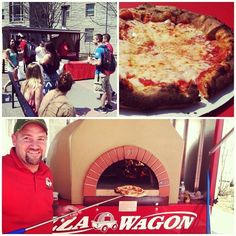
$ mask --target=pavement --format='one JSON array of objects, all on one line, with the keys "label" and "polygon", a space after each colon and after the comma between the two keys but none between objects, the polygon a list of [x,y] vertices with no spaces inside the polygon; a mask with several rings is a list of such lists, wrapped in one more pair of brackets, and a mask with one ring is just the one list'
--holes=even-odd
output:
[{"label": "pavement", "polygon": [[[106,113],[101,113],[93,110],[101,105],[101,101],[97,99],[98,95],[93,92],[93,79],[84,80],[76,81],[73,85],[71,90],[67,94],[67,96],[75,108],[77,117],[117,117],[117,99],[116,95],[112,102],[113,110]],[[12,108],[11,99],[12,101],[11,94],[11,86],[8,86],[6,93],[2,91],[2,117],[24,117],[23,113],[16,97],[15,98],[15,108]],[[117,94],[117,74],[116,72],[110,76],[110,81],[113,89]],[[8,75],[4,72],[2,75],[2,86],[8,81]]]},{"label": "pavement", "polygon": [[224,210],[220,208],[216,205],[212,208],[211,219],[211,228],[212,234],[216,234],[231,235],[235,235],[235,217],[233,213],[227,212]]}]

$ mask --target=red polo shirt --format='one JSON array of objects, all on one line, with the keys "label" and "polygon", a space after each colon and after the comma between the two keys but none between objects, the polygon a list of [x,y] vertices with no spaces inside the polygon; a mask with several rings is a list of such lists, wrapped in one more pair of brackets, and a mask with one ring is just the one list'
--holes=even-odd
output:
[{"label": "red polo shirt", "polygon": [[[42,222],[52,219],[53,215],[53,197],[52,174],[48,167],[42,162],[39,164],[39,170],[35,173],[30,172],[22,163],[16,155],[14,148],[12,148],[9,155],[4,156],[2,162],[2,229],[3,233],[22,228],[27,228]],[[52,222],[43,226],[39,227],[26,232],[28,233],[52,233]]]},{"label": "red polo shirt", "polygon": [[24,61],[27,62],[28,62],[30,58],[25,54],[25,52],[27,48],[27,41],[24,39],[22,39],[19,45],[20,50],[22,50],[24,52],[23,57]]}]

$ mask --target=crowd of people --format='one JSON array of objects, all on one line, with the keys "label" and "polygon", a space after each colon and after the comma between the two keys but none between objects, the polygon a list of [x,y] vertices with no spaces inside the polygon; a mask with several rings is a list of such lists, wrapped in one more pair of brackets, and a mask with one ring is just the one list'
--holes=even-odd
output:
[{"label": "crowd of people", "polygon": [[[37,46],[32,38],[28,42],[20,32],[17,36],[18,40],[10,39],[8,47],[5,51],[5,59],[7,63],[7,68],[8,72],[12,72],[14,80],[17,82],[22,93],[37,116],[63,116],[68,117],[76,115],[75,109],[65,95],[71,89],[73,82],[71,75],[67,72],[59,73],[60,62],[60,58],[53,42],[49,41],[45,42],[42,40]],[[113,55],[113,48],[109,41],[110,41],[110,34],[97,34],[92,38],[96,48],[93,57],[89,57],[86,61],[88,63],[96,66],[96,69],[94,79],[94,91],[99,94],[99,98],[101,101],[101,105],[93,110],[106,113],[113,110],[111,103],[112,96],[117,95],[112,89],[109,79],[110,79],[110,74],[105,73],[103,67],[104,47],[108,49]],[[23,61],[25,80],[20,85],[18,75],[19,63],[20,59]],[[3,91],[7,93],[7,88],[11,83],[9,80],[3,87]]]},{"label": "crowd of people", "polygon": [[[39,45],[35,44],[32,38],[28,42],[20,32],[17,36],[17,40],[11,39],[9,43],[8,47],[5,51],[5,59],[7,63],[7,68],[8,72],[12,72],[14,80],[18,83],[21,92],[36,115],[49,117],[62,116],[75,116],[75,111],[69,100],[66,97],[66,93],[72,88],[73,80],[69,73],[64,73],[59,74],[58,71],[60,64],[60,59],[53,42],[49,41],[48,42],[40,41]],[[24,68],[23,67],[25,80],[19,84],[19,73],[18,73],[20,58],[23,62]],[[3,91],[7,93],[7,88],[11,83],[10,79],[3,87]],[[54,109],[50,108],[54,107]]]}]

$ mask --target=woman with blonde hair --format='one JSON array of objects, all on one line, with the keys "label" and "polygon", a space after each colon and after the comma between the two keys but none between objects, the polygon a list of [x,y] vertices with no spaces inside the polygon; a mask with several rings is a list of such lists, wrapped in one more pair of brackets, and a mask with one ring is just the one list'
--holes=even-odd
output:
[{"label": "woman with blonde hair", "polygon": [[43,97],[43,79],[41,71],[41,69],[38,63],[34,62],[32,62],[27,66],[26,73],[26,80],[22,82],[21,89],[21,91],[27,101],[32,108],[36,115],[38,113],[39,107]]}]

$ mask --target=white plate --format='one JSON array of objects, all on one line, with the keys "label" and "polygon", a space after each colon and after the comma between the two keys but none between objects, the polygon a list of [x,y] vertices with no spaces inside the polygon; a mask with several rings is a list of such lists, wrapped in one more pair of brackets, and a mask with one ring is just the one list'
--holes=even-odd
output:
[{"label": "white plate", "polygon": [[198,103],[190,107],[184,108],[183,107],[180,111],[177,109],[164,109],[159,111],[147,113],[136,111],[132,111],[120,108],[120,116],[131,116],[136,117],[143,116],[147,117],[151,116],[166,117],[172,116],[179,117],[198,117],[206,114],[218,108],[226,103],[232,98],[234,97],[234,91],[233,86],[230,86],[222,91],[213,98],[208,100],[204,99],[203,99]]}]

